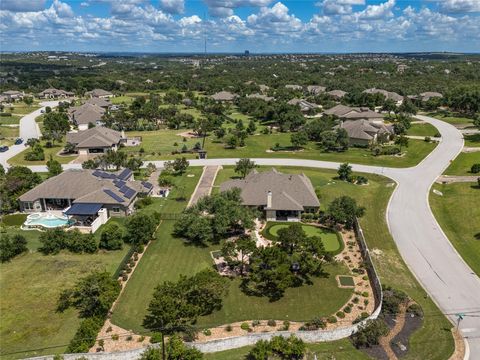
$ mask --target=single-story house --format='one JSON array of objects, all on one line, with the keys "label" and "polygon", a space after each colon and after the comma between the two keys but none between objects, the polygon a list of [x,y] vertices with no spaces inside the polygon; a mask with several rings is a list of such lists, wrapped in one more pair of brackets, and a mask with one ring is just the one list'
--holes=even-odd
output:
[{"label": "single-story house", "polygon": [[71,92],[59,89],[52,88],[48,88],[38,94],[39,99],[40,98],[50,99],[63,98],[75,96],[73,92]]},{"label": "single-story house", "polygon": [[230,102],[235,100],[238,96],[237,94],[232,93],[228,91],[221,91],[211,95],[211,98],[216,101],[223,102]]},{"label": "single-story house", "polygon": [[397,105],[400,105],[403,101],[403,96],[399,95],[398,93],[392,92],[382,89],[371,88],[363,91],[363,93],[371,94],[375,94],[379,93],[384,95],[386,99],[390,99],[396,102]]},{"label": "single-story house", "polygon": [[103,153],[107,152],[107,150],[112,150],[116,151],[121,145],[126,143],[127,139],[122,133],[102,126],[98,126],[89,129],[76,132],[71,132],[67,133],[66,138],[67,143],[75,144],[75,150],[79,155],[83,155]]},{"label": "single-story house", "polygon": [[270,88],[269,86],[262,84],[261,85],[260,83],[259,88],[261,92],[265,92],[269,90]]},{"label": "single-story house", "polygon": [[367,107],[352,107],[340,104],[324,111],[323,113],[327,115],[334,115],[340,118],[345,119],[353,120],[360,119],[367,119],[378,122],[383,122],[383,115],[371,110]]},{"label": "single-story house", "polygon": [[85,130],[89,128],[90,124],[97,126],[103,125],[103,121],[102,118],[106,111],[105,109],[95,104],[86,103],[82,105],[74,107],[68,109],[69,118],[72,123],[77,126],[79,130]]},{"label": "single-story house", "polygon": [[3,96],[7,102],[11,102],[23,99],[24,95],[25,96],[24,92],[13,90],[9,90],[1,93],[1,96]]},{"label": "single-story house", "polygon": [[379,135],[383,134],[387,134],[389,135],[393,133],[392,127],[387,126],[382,123],[373,122],[366,119],[362,119],[360,120],[351,120],[343,121],[337,128],[345,129],[349,137],[349,141],[350,145],[358,145],[365,146],[376,142]]},{"label": "single-story house", "polygon": [[306,87],[308,92],[309,93],[313,95],[318,95],[326,91],[326,87],[321,86],[317,85],[310,85]]},{"label": "single-story house", "polygon": [[424,93],[420,93],[418,98],[422,101],[425,102],[426,102],[432,98],[443,98],[443,96],[441,93],[435,92],[422,92]]},{"label": "single-story house", "polygon": [[93,89],[93,90],[86,92],[85,95],[90,97],[91,98],[107,98],[114,97],[114,94],[108,91],[101,89]]},{"label": "single-story house", "polygon": [[333,91],[328,91],[327,94],[328,94],[333,98],[336,100],[341,100],[347,93],[347,92],[340,90],[331,90]]},{"label": "single-story house", "polygon": [[286,90],[287,89],[294,90],[303,90],[303,87],[301,85],[291,84],[287,84],[289,85],[285,85]]},{"label": "single-story house", "polygon": [[97,98],[93,97],[95,98],[91,98],[85,101],[85,104],[89,104],[98,106],[106,110],[108,110],[112,105],[112,104],[108,98]]},{"label": "single-story house", "polygon": [[261,172],[254,170],[247,175],[244,179],[238,180],[232,180],[222,183],[220,187],[220,191],[226,191],[238,187],[241,191],[241,196],[243,205],[256,208],[262,212],[268,221],[299,221],[303,212],[315,212],[319,209],[320,203],[310,180],[305,174],[286,174],[273,170]]},{"label": "single-story house", "polygon": [[270,97],[266,95],[257,93],[253,93],[255,94],[250,94],[245,97],[249,98],[260,99],[265,101],[267,102],[272,101],[275,99],[272,97]]},{"label": "single-story house", "polygon": [[303,99],[294,98],[287,102],[287,104],[291,105],[298,106],[302,112],[307,112],[319,108],[319,105],[312,103],[309,102]]},{"label": "single-story house", "polygon": [[105,217],[120,216],[126,216],[134,212],[134,205],[139,195],[149,195],[153,189],[153,185],[147,182],[134,181],[132,170],[126,169],[115,172],[105,172],[98,170],[67,170],[56,176],[52,177],[20,196],[19,201],[21,211],[29,213],[52,211],[61,211],[72,219],[75,226],[90,227],[93,232],[99,227],[98,221],[105,222]]}]

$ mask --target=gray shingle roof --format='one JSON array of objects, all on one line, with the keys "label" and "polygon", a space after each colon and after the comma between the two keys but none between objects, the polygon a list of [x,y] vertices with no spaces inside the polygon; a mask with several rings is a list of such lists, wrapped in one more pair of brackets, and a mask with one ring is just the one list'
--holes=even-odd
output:
[{"label": "gray shingle roof", "polygon": [[73,121],[78,125],[86,125],[90,123],[94,124],[98,121],[101,121],[102,117],[105,113],[105,109],[99,106],[90,103],[86,103],[80,106],[71,108],[69,112],[72,121]]},{"label": "gray shingle roof", "polygon": [[226,91],[221,91],[212,95],[211,98],[216,101],[233,101],[239,95]]},{"label": "gray shingle roof", "polygon": [[93,128],[81,131],[67,133],[67,142],[75,144],[77,148],[94,147],[110,147],[119,143],[122,138],[122,136],[120,132],[102,126],[98,126]]},{"label": "gray shingle roof", "polygon": [[345,129],[350,139],[373,140],[376,135],[387,132],[387,133],[391,133],[391,131],[388,127],[383,124],[375,123],[371,122],[366,119],[359,120],[351,120],[343,122],[339,127]]},{"label": "gray shingle roof", "polygon": [[97,89],[99,88],[95,89],[94,89],[85,93],[86,95],[94,97],[105,96],[112,96],[114,95],[110,92],[103,89]]},{"label": "gray shingle roof", "polygon": [[[20,196],[19,201],[34,201],[41,198],[64,199],[74,199],[74,203],[90,203],[113,204],[121,204],[127,206],[136,197],[134,196],[127,198],[114,183],[114,178],[109,179],[100,177],[94,175],[94,170],[82,169],[84,170],[67,170],[58,175],[48,179],[31,190]],[[149,189],[144,188],[139,182],[129,180],[124,183],[135,191],[135,196],[139,191],[148,193]],[[117,201],[103,190],[109,190],[124,201]]]},{"label": "gray shingle roof", "polygon": [[223,183],[220,187],[220,191],[225,191],[234,188],[241,188],[241,196],[244,204],[250,206],[261,206],[266,207],[268,192],[271,191],[272,195],[272,205],[270,209],[277,210],[302,210],[306,207],[318,207],[320,204],[310,180],[303,174],[284,174],[272,169],[273,170],[261,172],[253,171],[244,179],[240,180],[231,180]]}]

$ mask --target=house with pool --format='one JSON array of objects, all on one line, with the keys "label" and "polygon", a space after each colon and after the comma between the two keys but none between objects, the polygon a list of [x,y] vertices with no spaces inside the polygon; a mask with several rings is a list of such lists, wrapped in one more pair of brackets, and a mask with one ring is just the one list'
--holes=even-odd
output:
[{"label": "house with pool", "polygon": [[222,183],[220,187],[220,191],[226,191],[238,187],[241,191],[241,197],[244,205],[256,208],[262,212],[267,221],[301,221],[301,214],[306,212],[311,213],[318,211],[320,203],[310,180],[305,174],[285,174],[274,169],[262,172],[254,170],[247,175],[244,179],[235,179]]},{"label": "house with pool", "polygon": [[28,227],[43,227],[74,226],[80,229],[93,232],[111,217],[126,216],[134,212],[134,205],[139,196],[145,196],[150,194],[153,188],[153,184],[143,181],[135,181],[131,170],[125,169],[115,172],[108,172],[97,170],[81,169],[83,170],[67,170],[58,175],[48,179],[34,188],[20,196],[19,200],[21,212],[31,213],[23,226]]}]

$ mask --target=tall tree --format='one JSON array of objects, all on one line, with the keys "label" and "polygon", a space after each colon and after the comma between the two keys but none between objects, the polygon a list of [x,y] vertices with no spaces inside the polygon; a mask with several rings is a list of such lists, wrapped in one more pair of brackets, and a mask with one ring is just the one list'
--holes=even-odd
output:
[{"label": "tall tree", "polygon": [[257,166],[254,161],[251,160],[247,158],[241,158],[236,163],[234,171],[239,174],[243,178],[244,178]]}]

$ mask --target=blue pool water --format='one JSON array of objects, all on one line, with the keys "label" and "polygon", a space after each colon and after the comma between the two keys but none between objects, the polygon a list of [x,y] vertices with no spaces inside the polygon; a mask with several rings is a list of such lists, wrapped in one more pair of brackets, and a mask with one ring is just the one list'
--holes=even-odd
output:
[{"label": "blue pool water", "polygon": [[59,216],[51,214],[37,213],[36,214],[32,214],[28,216],[24,224],[26,226],[41,226],[47,228],[63,227],[69,224],[69,219],[65,216]]}]

